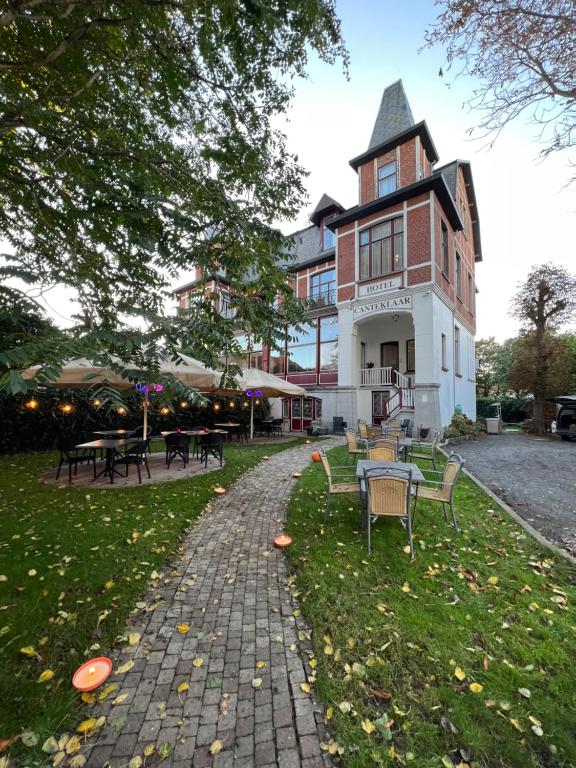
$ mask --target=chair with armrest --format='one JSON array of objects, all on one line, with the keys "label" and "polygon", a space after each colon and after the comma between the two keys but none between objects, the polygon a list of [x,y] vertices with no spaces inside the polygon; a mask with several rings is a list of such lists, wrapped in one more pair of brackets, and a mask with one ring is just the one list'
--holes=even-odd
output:
[{"label": "chair with armrest", "polygon": [[411,559],[414,559],[414,552],[412,532],[412,523],[410,511],[410,505],[412,482],[412,470],[396,468],[384,469],[374,468],[376,469],[366,469],[364,473],[364,482],[366,497],[366,506],[365,515],[368,538],[368,553],[371,554],[371,524],[379,517],[399,517],[406,525],[409,541]]},{"label": "chair with armrest", "polygon": [[356,434],[353,430],[346,430],[347,450],[347,458],[352,457],[352,461],[355,462],[358,456],[364,456],[366,452],[366,448],[358,445]]},{"label": "chair with armrest", "polygon": [[451,454],[448,458],[443,473],[432,470],[422,470],[426,479],[424,483],[419,483],[417,490],[413,490],[415,501],[413,520],[414,522],[418,500],[423,499],[440,503],[447,523],[448,517],[445,505],[449,505],[452,519],[452,525],[456,531],[459,531],[454,508],[454,495],[456,484],[465,462],[459,454]]},{"label": "chair with armrest", "polygon": [[368,449],[367,453],[369,460],[376,461],[395,462],[397,459],[397,453],[394,446],[386,445],[381,445],[369,448]]},{"label": "chair with armrest", "polygon": [[348,493],[353,493],[358,494],[359,490],[359,486],[355,471],[351,466],[330,466],[325,450],[322,448],[320,452],[322,465],[327,479],[327,498],[324,513],[324,521],[326,523],[330,510],[331,499],[333,495]]},{"label": "chair with armrest", "polygon": [[110,476],[111,483],[114,483],[114,478],[116,467],[124,465],[126,469],[125,475],[127,478],[130,465],[136,465],[138,476],[138,482],[142,483],[141,472],[141,464],[145,465],[149,479],[151,477],[146,454],[148,450],[148,440],[144,440],[129,447],[127,451],[123,454],[119,454],[113,457],[112,462],[112,466]]},{"label": "chair with armrest", "polygon": [[410,448],[410,461],[412,462],[416,459],[424,461],[429,461],[433,464],[433,469],[436,470],[436,454],[440,440],[441,433],[440,431],[436,431],[431,442],[421,441],[412,441]]},{"label": "chair with armrest", "polygon": [[76,446],[79,441],[74,438],[61,436],[57,438],[56,446],[60,453],[59,464],[57,470],[56,479],[58,479],[60,474],[61,468],[65,463],[68,467],[69,483],[72,483],[72,469],[74,469],[74,475],[77,475],[78,464],[92,463],[94,479],[96,478],[96,449],[77,449]]}]

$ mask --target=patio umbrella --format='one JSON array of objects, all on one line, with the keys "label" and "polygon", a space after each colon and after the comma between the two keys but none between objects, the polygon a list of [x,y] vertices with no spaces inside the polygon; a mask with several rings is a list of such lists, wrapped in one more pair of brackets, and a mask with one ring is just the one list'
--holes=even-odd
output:
[{"label": "patio umbrella", "polygon": [[251,392],[250,429],[250,438],[253,439],[254,423],[254,401],[256,397],[300,397],[306,395],[306,391],[302,387],[256,368],[242,370],[242,374],[235,377],[237,387],[233,388],[219,389],[214,393],[221,393],[242,392],[247,393]]},{"label": "patio umbrella", "polygon": [[[98,384],[110,386],[117,389],[126,390],[134,388],[135,382],[122,377],[111,369],[103,366],[94,365],[91,361],[85,358],[79,358],[70,361],[64,365],[58,378],[49,382],[49,386],[61,388],[77,388],[86,389]],[[201,362],[182,354],[183,365],[168,360],[163,361],[160,367],[160,373],[164,375],[172,375],[180,381],[192,388],[204,391],[208,391],[218,386],[221,377],[220,373],[207,368]],[[148,394],[148,386],[142,390],[144,397],[144,410],[143,435],[147,434],[149,401]],[[31,379],[40,370],[42,366],[33,366],[22,373],[23,379]],[[115,362],[122,363],[119,359],[114,358]]]}]

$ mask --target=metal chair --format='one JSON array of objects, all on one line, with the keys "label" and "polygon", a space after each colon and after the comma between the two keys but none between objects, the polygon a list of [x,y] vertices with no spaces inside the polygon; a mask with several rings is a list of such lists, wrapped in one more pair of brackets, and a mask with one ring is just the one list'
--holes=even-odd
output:
[{"label": "metal chair", "polygon": [[177,457],[181,457],[183,461],[184,466],[186,466],[189,460],[189,452],[190,436],[176,432],[166,435],[165,440],[166,446],[165,459],[168,469],[173,460]]},{"label": "metal chair", "polygon": [[351,456],[354,463],[357,459],[358,455],[364,456],[366,452],[366,449],[358,445],[356,434],[351,430],[346,430],[347,450],[347,459]]},{"label": "metal chair", "polygon": [[[324,449],[321,449],[320,453],[322,465],[327,479],[327,498],[324,513],[324,523],[327,520],[330,509],[330,504],[332,496],[336,494],[353,493],[358,494],[359,490],[358,482],[355,471],[349,466],[337,466],[331,467]],[[333,470],[339,470],[335,474]],[[333,482],[339,480],[343,482]],[[353,482],[349,481],[353,478]]]},{"label": "metal chair", "polygon": [[375,461],[380,461],[393,462],[397,460],[397,453],[395,447],[391,446],[380,445],[372,448],[368,448],[367,455],[368,453],[367,459]]},{"label": "metal chair", "polygon": [[[431,442],[419,441],[413,441],[410,450],[410,460],[412,463],[415,459],[419,459],[423,461],[431,461],[431,462],[435,471],[436,469],[436,454],[440,440],[441,433],[440,431],[436,431]],[[416,448],[429,448],[431,452],[426,452],[413,449]]]},{"label": "metal chair", "polygon": [[412,482],[412,472],[408,469],[392,468],[388,469],[366,469],[364,473],[364,480],[366,496],[366,508],[365,515],[368,539],[368,553],[371,554],[371,532],[372,518],[396,516],[407,525],[411,559],[414,559],[414,552],[412,532],[412,522],[410,512],[410,505]]},{"label": "metal chair", "polygon": [[142,483],[140,465],[144,464],[146,468],[149,480],[151,477],[146,455],[148,448],[149,440],[144,440],[130,447],[126,453],[113,457],[110,475],[111,482],[113,484],[116,467],[120,465],[126,465],[126,477],[128,476],[129,466],[133,464],[137,469],[139,483]]},{"label": "metal chair", "polygon": [[208,433],[205,435],[201,435],[199,441],[199,446],[200,454],[199,456],[200,462],[204,462],[206,468],[210,454],[220,461],[220,467],[223,463],[223,455],[224,435],[220,433]]},{"label": "metal chair", "polygon": [[78,465],[85,462],[92,463],[94,480],[96,477],[96,449],[81,449],[81,454],[76,447],[78,440],[68,437],[58,437],[56,445],[60,453],[60,458],[56,476],[58,480],[61,469],[64,464],[68,465],[69,483],[72,483],[72,468],[74,468],[74,475],[77,475]]},{"label": "metal chair", "polygon": [[418,500],[425,499],[441,503],[445,519],[448,523],[448,517],[445,505],[449,504],[454,530],[459,531],[455,513],[453,498],[456,484],[465,462],[459,454],[451,454],[448,459],[443,472],[438,472],[431,470],[422,470],[426,478],[425,483],[419,483],[417,493],[414,488],[415,504],[413,518],[414,522]]}]

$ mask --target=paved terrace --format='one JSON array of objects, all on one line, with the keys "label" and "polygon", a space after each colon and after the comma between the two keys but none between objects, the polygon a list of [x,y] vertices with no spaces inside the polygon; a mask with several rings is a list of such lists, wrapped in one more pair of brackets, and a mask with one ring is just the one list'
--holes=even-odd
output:
[{"label": "paved terrace", "polygon": [[[139,645],[126,649],[115,661],[114,670],[133,658],[135,664],[125,675],[112,675],[109,681],[121,684],[105,703],[94,706],[85,717],[109,716],[88,754],[88,768],[125,767],[133,756],[143,757],[146,746],[170,744],[170,755],[160,765],[178,768],[203,766],[249,768],[254,766],[288,768],[322,768],[331,764],[328,755],[320,749],[320,741],[327,738],[320,709],[300,686],[312,671],[307,663],[310,634],[290,593],[284,555],[272,545],[273,539],[282,529],[287,503],[295,483],[292,473],[308,466],[312,445],[303,445],[280,453],[249,471],[206,511],[183,541],[183,556],[156,583],[145,605],[158,604],[154,611],[140,610],[133,630],[142,633]],[[209,750],[215,740],[222,742],[222,750],[214,756]],[[113,698],[127,694],[124,702],[112,706]],[[335,445],[335,437],[314,445]],[[182,634],[177,625],[189,624],[189,630]],[[190,687],[179,694],[177,690],[183,682]],[[158,764],[156,754],[145,765]]]}]

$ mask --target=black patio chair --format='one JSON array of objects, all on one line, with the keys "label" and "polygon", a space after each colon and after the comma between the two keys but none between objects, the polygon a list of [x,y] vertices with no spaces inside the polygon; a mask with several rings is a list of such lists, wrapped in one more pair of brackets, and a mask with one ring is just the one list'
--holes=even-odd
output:
[{"label": "black patio chair", "polygon": [[74,475],[77,475],[77,469],[79,464],[92,463],[94,479],[96,476],[96,449],[79,449],[75,448],[79,441],[77,439],[68,437],[59,437],[57,440],[57,448],[60,453],[60,458],[56,478],[58,480],[63,464],[68,465],[69,483],[72,483],[72,470],[74,467]]},{"label": "black patio chair", "polygon": [[200,462],[204,462],[206,468],[210,454],[220,461],[220,467],[223,463],[223,448],[225,435],[218,433],[210,433],[200,436],[199,444],[200,446]]},{"label": "black patio chair", "polygon": [[249,439],[249,424],[240,424],[237,430],[237,442],[243,442],[248,443]]},{"label": "black patio chair", "polygon": [[146,455],[149,441],[145,440],[130,447],[127,452],[121,455],[113,456],[110,474],[111,483],[114,483],[114,476],[116,471],[116,467],[126,465],[126,471],[125,475],[127,478],[130,465],[135,465],[137,469],[139,483],[142,482],[140,465],[144,464],[147,471],[148,478],[152,478],[150,472]]},{"label": "black patio chair", "polygon": [[166,435],[165,439],[166,445],[166,452],[165,456],[168,469],[173,460],[178,457],[181,457],[185,467],[189,460],[189,452],[190,436],[177,432]]},{"label": "black patio chair", "polygon": [[272,434],[281,437],[283,433],[282,431],[283,427],[283,418],[278,418],[273,420],[271,425],[270,430]]},{"label": "black patio chair", "polygon": [[[144,438],[144,430],[143,425],[140,425],[128,433],[127,439],[134,440],[138,442],[142,441]],[[147,427],[145,439],[148,441],[148,453],[151,453],[150,443],[150,439],[153,431],[152,426],[148,425]],[[132,446],[130,445],[125,452],[128,452]]]}]

